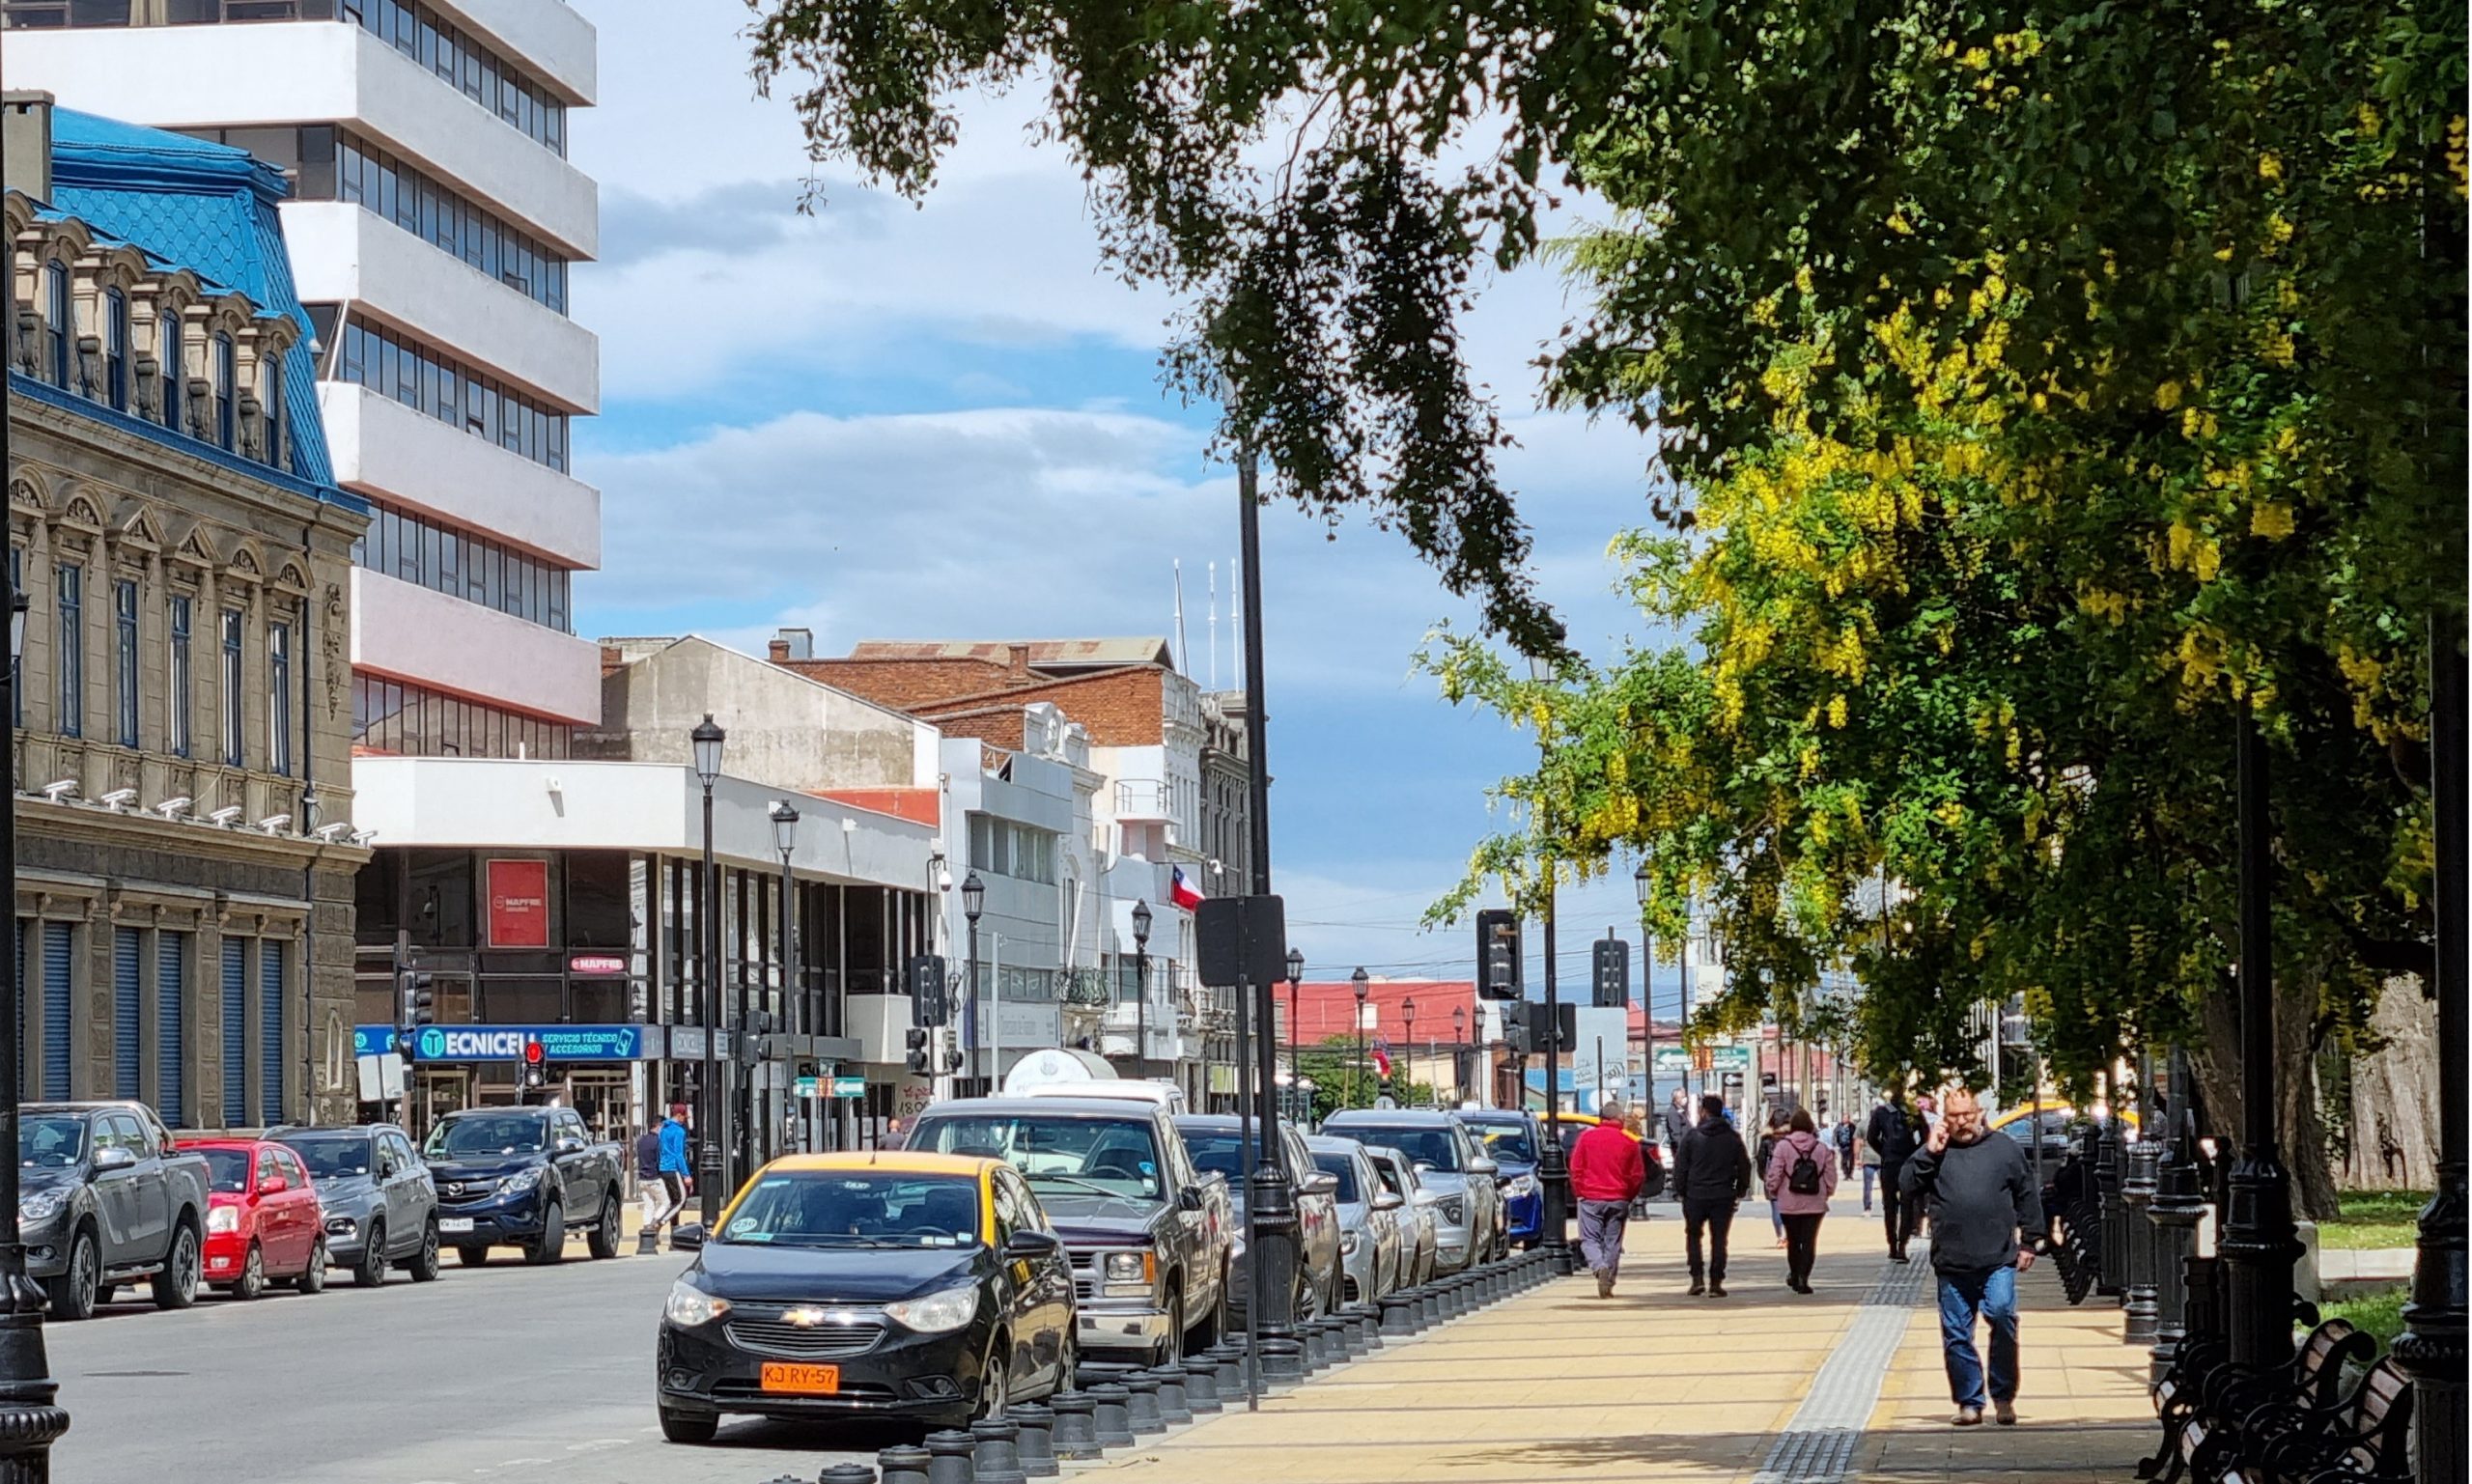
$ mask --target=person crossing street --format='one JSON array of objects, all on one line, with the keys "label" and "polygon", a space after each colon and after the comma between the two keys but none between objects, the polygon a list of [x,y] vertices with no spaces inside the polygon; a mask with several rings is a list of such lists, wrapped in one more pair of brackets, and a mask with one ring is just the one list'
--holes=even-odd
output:
[{"label": "person crossing street", "polygon": [[1977,1349],[1975,1331],[1979,1318],[1990,1327],[1987,1400],[2000,1425],[2013,1424],[2019,1381],[2016,1276],[2031,1268],[2044,1229],[2039,1197],[2017,1141],[1988,1131],[1975,1093],[1960,1086],[1946,1097],[1922,1151],[1903,1162],[1901,1179],[1905,1200],[1926,1206],[1930,1221],[1931,1259],[1937,1279],[1946,1368],[1955,1408],[1952,1424],[1962,1427],[1981,1422],[1986,1399],[1984,1358]]},{"label": "person crossing street", "polygon": [[1570,1181],[1578,1203],[1582,1251],[1596,1279],[1599,1299],[1611,1297],[1616,1282],[1630,1206],[1645,1184],[1645,1163],[1640,1141],[1625,1131],[1622,1104],[1610,1098],[1598,1106],[1599,1123],[1584,1132],[1575,1142],[1570,1161]]}]

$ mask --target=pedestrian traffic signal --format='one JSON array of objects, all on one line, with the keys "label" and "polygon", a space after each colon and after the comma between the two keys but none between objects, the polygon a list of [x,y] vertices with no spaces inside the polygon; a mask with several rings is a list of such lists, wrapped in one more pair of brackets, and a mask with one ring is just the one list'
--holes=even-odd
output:
[{"label": "pedestrian traffic signal", "polygon": [[1499,1006],[1502,1029],[1502,1040],[1511,1055],[1525,1056],[1534,1050],[1532,1041],[1533,1029],[1531,1011],[1534,1008],[1526,1000],[1508,1000]]},{"label": "pedestrian traffic signal", "polygon": [[528,1039],[523,1043],[522,1057],[521,1085],[527,1089],[539,1089],[548,1085],[549,1080],[549,1067],[546,1059],[546,1051],[542,1043],[536,1039]]},{"label": "pedestrian traffic signal", "polygon": [[948,1022],[950,1010],[945,963],[941,954],[913,955],[905,964],[905,990],[912,999],[912,1025],[922,1027],[941,1027]]},{"label": "pedestrian traffic signal", "polygon": [[1482,997],[1496,999],[1518,999],[1522,994],[1520,926],[1518,916],[1508,910],[1489,909],[1477,913],[1477,992]]},{"label": "pedestrian traffic signal", "polygon": [[923,1076],[931,1072],[929,1045],[931,1032],[927,1028],[914,1026],[906,1032],[907,1065],[912,1073]]},{"label": "pedestrian traffic signal", "polygon": [[964,1052],[957,1043],[949,1043],[944,1047],[942,1071],[948,1074],[961,1072],[965,1063]]},{"label": "pedestrian traffic signal", "polygon": [[1600,1008],[1627,1008],[1629,1003],[1630,964],[1628,943],[1620,938],[1610,938],[1593,942],[1593,1005]]}]

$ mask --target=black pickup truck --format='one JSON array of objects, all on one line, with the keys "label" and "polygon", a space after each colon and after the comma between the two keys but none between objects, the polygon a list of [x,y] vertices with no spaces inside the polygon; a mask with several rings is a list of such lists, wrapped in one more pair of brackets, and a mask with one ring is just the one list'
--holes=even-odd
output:
[{"label": "black pickup truck", "polygon": [[28,1274],[43,1283],[53,1319],[84,1320],[121,1284],[145,1279],[158,1307],[186,1308],[195,1301],[200,1281],[209,1182],[204,1157],[180,1151],[152,1109],[135,1102],[27,1104],[19,1107],[20,1227]]},{"label": "black pickup truck", "polygon": [[446,1114],[432,1130],[421,1151],[436,1186],[439,1239],[468,1267],[484,1263],[491,1246],[516,1245],[533,1266],[558,1262],[569,1232],[586,1231],[590,1254],[598,1260],[619,1255],[624,1165],[618,1144],[592,1141],[578,1114],[564,1106],[512,1106],[465,1109]]}]

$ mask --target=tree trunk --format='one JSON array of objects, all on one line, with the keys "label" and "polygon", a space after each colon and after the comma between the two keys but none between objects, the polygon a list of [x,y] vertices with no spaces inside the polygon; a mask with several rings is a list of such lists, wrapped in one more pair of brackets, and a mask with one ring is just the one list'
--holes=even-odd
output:
[{"label": "tree trunk", "polygon": [[[2295,1218],[2323,1220],[2338,1215],[2337,1194],[2318,1108],[2312,1033],[2319,994],[2314,980],[2303,986],[2289,972],[2277,975],[2276,1086],[2278,1151],[2289,1172]],[[2204,1037],[2190,1051],[2205,1105],[2207,1132],[2219,1139],[2226,1158],[2236,1157],[2245,1110],[2240,1073],[2240,1019],[2236,988],[2228,986],[2224,992],[2207,997],[2203,1007]]]},{"label": "tree trunk", "polygon": [[2351,1057],[2348,1157],[2338,1173],[2341,1186],[2352,1190],[2430,1190],[2434,1182],[2434,1145],[2439,1113],[2435,1009],[2416,978],[2399,977],[2386,982],[2372,1016],[2369,1028],[2383,1044],[2378,1050]]}]

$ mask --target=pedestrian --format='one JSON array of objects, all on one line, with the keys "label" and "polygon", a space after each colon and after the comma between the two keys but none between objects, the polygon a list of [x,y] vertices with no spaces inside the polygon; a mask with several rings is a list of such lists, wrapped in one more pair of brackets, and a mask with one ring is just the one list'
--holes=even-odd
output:
[{"label": "pedestrian", "polygon": [[642,1233],[656,1233],[668,1206],[668,1194],[660,1168],[660,1134],[659,1125],[647,1125],[633,1141],[634,1168],[638,1183],[639,1229]]},{"label": "pedestrian", "polygon": [[[1754,1166],[1763,1180],[1775,1152],[1787,1128],[1786,1116],[1782,1110],[1773,1108],[1768,1111],[1764,1130],[1757,1143],[1754,1157]],[[1783,1250],[1787,1245],[1783,1215],[1772,1192],[1770,1201],[1774,1246]]]},{"label": "pedestrian", "polygon": [[1842,1177],[1850,1178],[1854,1172],[1854,1148],[1856,1141],[1856,1132],[1850,1118],[1840,1118],[1833,1132],[1833,1138],[1837,1149]]},{"label": "pedestrian", "polygon": [[1878,1147],[1867,1137],[1859,1140],[1861,1147],[1860,1154],[1863,1188],[1863,1210],[1866,1215],[1872,1213],[1874,1186],[1880,1175],[1880,1157]]},{"label": "pedestrian", "polygon": [[1902,1089],[1894,1086],[1883,1091],[1877,1106],[1872,1109],[1865,1140],[1877,1157],[1883,1217],[1890,1260],[1900,1263],[1908,1262],[1907,1246],[1912,1231],[1903,1193],[1902,1169],[1917,1146],[1914,1123],[1902,1106]]},{"label": "pedestrian", "polygon": [[1639,1139],[1625,1131],[1620,1102],[1609,1099],[1598,1107],[1600,1121],[1581,1134],[1573,1145],[1569,1166],[1570,1185],[1578,1203],[1582,1251],[1590,1270],[1595,1275],[1599,1299],[1610,1298],[1615,1285],[1631,1204],[1645,1184],[1645,1164]]},{"label": "pedestrian", "polygon": [[1693,1117],[1686,1091],[1678,1085],[1672,1092],[1669,1106],[1662,1115],[1669,1167],[1678,1159],[1681,1142],[1692,1127]]},{"label": "pedestrian", "polygon": [[674,1234],[678,1219],[685,1207],[691,1165],[688,1151],[689,1110],[685,1103],[673,1103],[659,1134],[659,1171],[668,1203],[661,1220]]},{"label": "pedestrian", "polygon": [[[1701,1119],[1685,1135],[1677,1153],[1673,1180],[1686,1219],[1686,1249],[1691,1277],[1689,1294],[1725,1298],[1728,1233],[1737,1204],[1751,1190],[1752,1171],[1745,1144],[1729,1120],[1723,1096],[1712,1092],[1701,1099]],[[1706,1261],[1702,1254],[1703,1232],[1707,1243]]]},{"label": "pedestrian", "polygon": [[2000,1425],[2015,1423],[2014,1398],[2019,1385],[2016,1276],[2034,1264],[2034,1246],[2043,1234],[2042,1212],[2018,1142],[1988,1131],[1975,1093],[1962,1087],[1951,1090],[1921,1152],[1906,1161],[1900,1177],[1906,1197],[1928,1208],[1947,1373],[1956,1410],[1951,1421],[1961,1428],[1981,1422],[1985,1400],[1984,1359],[1975,1347],[1978,1317],[1990,1326],[1988,1399]]},{"label": "pedestrian", "polygon": [[1786,1133],[1778,1140],[1763,1178],[1773,1208],[1780,1212],[1787,1239],[1789,1290],[1808,1295],[1812,1292],[1809,1279],[1815,1255],[1816,1236],[1838,1182],[1837,1162],[1821,1141],[1810,1111],[1799,1109],[1792,1114]]}]

